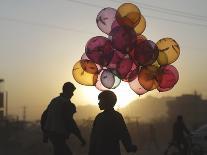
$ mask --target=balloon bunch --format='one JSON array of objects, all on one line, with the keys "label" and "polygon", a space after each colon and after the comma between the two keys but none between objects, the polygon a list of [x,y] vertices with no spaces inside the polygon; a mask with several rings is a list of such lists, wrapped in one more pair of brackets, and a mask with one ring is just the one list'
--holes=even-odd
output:
[{"label": "balloon bunch", "polygon": [[96,22],[99,29],[104,33],[108,35],[108,37],[98,36],[91,38],[87,43],[85,47],[85,52],[77,63],[73,66],[73,78],[80,84],[88,86],[94,86],[100,90],[114,89],[120,85],[121,81],[128,82],[131,89],[139,95],[141,95],[149,91],[156,89],[161,92],[167,91],[173,88],[179,78],[178,70],[170,64],[176,61],[179,56],[180,52],[179,46],[175,40],[171,38],[165,38],[161,39],[156,43],[148,39],[142,34],[146,27],[146,21],[144,17],[137,6],[131,3],[125,3],[120,5],[117,10],[109,7],[101,10],[97,15]]}]

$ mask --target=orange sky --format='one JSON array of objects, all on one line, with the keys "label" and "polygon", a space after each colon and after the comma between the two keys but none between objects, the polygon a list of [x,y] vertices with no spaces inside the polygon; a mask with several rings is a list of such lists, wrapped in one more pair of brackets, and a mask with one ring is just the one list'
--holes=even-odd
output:
[{"label": "orange sky", "polygon": [[[13,1],[0,1],[0,78],[5,78],[5,88],[9,94],[9,114],[22,116],[22,107],[26,105],[28,119],[38,119],[42,109],[46,107],[51,98],[59,94],[63,83],[67,81],[72,81],[77,87],[73,100],[77,105],[82,104],[82,105],[90,103],[93,104],[97,103],[96,97],[99,92],[94,88],[82,86],[75,82],[72,76],[72,70],[73,66],[80,58],[84,51],[86,43],[89,39],[95,36],[104,35],[97,27],[95,19],[99,11],[105,7],[112,7],[117,8],[121,3],[107,0],[101,1],[94,0],[90,1],[89,0],[76,2],[68,0],[62,1],[57,0],[53,1],[32,1],[22,0],[17,2]],[[147,22],[147,26],[144,35],[155,42],[164,37],[170,37],[175,39],[181,47],[181,54],[177,61],[173,64],[178,69],[180,76],[178,83],[171,91],[164,93],[159,93],[155,91],[147,93],[147,95],[154,95],[158,97],[165,96],[173,96],[185,93],[191,93],[195,90],[203,94],[207,98],[207,88],[205,84],[207,77],[207,73],[205,67],[207,63],[206,59],[207,55],[206,49],[207,31],[207,16],[206,8],[207,2],[204,0],[193,1],[185,0],[164,1],[160,0],[155,1],[149,0],[141,0],[136,2],[131,0],[131,2],[138,5]],[[131,101],[138,96],[123,83],[125,90],[122,88],[115,90],[120,98],[125,95],[129,99],[123,98],[121,100]],[[91,96],[89,92],[94,92]],[[179,10],[176,12],[171,10]]]}]

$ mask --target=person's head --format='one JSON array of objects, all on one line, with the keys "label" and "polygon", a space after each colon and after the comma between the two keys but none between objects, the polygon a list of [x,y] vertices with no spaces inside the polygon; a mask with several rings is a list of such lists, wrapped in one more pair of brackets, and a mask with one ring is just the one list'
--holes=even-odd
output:
[{"label": "person's head", "polygon": [[183,116],[182,115],[178,115],[177,117],[177,121],[183,121]]},{"label": "person's head", "polygon": [[98,102],[100,110],[102,110],[113,109],[113,108],[115,105],[117,101],[117,98],[115,94],[114,93],[114,92],[107,90],[102,92],[98,95],[99,103]]},{"label": "person's head", "polygon": [[77,87],[73,86],[75,85],[70,82],[66,82],[66,84],[65,82],[62,88],[62,90],[63,94],[69,98],[71,98],[73,95],[73,93],[76,88]]}]

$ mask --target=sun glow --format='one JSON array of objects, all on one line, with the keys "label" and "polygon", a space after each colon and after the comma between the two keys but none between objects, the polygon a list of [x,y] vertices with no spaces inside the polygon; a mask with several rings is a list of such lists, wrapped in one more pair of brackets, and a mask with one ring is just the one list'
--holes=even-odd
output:
[{"label": "sun glow", "polygon": [[[115,89],[111,89],[111,91],[112,91],[116,94],[117,98],[117,102],[115,106],[115,108],[122,108],[126,106],[132,101],[139,96],[131,90],[128,84],[129,83],[124,82],[120,82],[122,83]],[[82,100],[87,101],[88,104],[97,105],[98,105],[98,94],[102,91],[97,90],[95,87],[81,86],[82,96],[84,96],[80,98],[77,100]],[[84,103],[83,101],[80,102]]]}]

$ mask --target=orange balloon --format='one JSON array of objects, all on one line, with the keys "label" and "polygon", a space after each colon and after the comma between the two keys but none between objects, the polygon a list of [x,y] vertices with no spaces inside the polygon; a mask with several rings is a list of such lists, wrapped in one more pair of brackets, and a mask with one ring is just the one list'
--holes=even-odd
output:
[{"label": "orange balloon", "polygon": [[145,89],[149,91],[157,88],[158,87],[158,83],[156,79],[158,68],[158,67],[151,65],[143,67],[142,67],[138,75],[138,79],[141,86]]},{"label": "orange balloon", "polygon": [[135,5],[131,3],[123,3],[117,10],[116,15],[116,19],[120,25],[126,25],[131,27],[135,27],[140,21],[141,17],[141,13],[138,7]]}]

